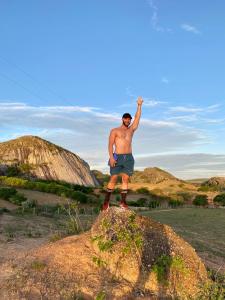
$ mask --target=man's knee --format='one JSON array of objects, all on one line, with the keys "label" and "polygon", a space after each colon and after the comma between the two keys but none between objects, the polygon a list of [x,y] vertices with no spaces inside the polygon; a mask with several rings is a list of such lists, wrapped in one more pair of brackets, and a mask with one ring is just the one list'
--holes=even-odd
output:
[{"label": "man's knee", "polygon": [[122,175],[122,182],[123,182],[127,183],[129,180],[129,175],[124,173]]},{"label": "man's knee", "polygon": [[111,182],[115,183],[117,180],[118,175],[112,175],[110,178],[110,182]]}]

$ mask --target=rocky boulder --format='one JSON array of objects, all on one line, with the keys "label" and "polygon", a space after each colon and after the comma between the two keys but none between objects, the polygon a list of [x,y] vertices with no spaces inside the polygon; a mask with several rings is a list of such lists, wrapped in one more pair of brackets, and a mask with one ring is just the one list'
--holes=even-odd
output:
[{"label": "rocky boulder", "polygon": [[76,236],[67,237],[56,242],[47,244],[17,260],[3,266],[0,275],[4,274],[0,287],[0,299],[80,299],[137,299],[194,299],[200,290],[200,286],[208,281],[206,269],[194,249],[168,226],[155,221],[150,218],[138,215],[130,210],[126,210],[116,207],[110,207],[109,211],[101,212],[89,231]]}]

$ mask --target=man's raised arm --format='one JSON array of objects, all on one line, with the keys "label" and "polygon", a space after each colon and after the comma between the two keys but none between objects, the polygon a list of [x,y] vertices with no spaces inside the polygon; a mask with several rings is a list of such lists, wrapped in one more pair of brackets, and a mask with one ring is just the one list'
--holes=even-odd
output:
[{"label": "man's raised arm", "polygon": [[137,100],[137,109],[134,120],[131,126],[130,127],[134,130],[136,130],[139,124],[140,119],[141,115],[141,109],[143,101],[142,97],[139,96]]}]

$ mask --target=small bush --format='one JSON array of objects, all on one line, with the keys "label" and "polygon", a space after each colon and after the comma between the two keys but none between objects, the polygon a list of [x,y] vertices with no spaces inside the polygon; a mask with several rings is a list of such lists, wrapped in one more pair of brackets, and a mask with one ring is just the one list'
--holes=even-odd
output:
[{"label": "small bush", "polygon": [[151,200],[149,203],[148,207],[151,208],[156,208],[160,206],[160,202],[157,200]]},{"label": "small bush", "polygon": [[4,187],[0,188],[0,198],[1,198],[5,200],[10,200],[8,199],[17,193],[17,191],[15,188],[11,188]]},{"label": "small bush", "polygon": [[212,300],[221,300],[225,299],[225,274],[221,274],[215,271],[209,269],[208,274],[211,280],[205,283],[200,284],[200,290],[198,294],[196,296],[196,300],[203,300],[207,299]]},{"label": "small bush", "polygon": [[8,166],[5,175],[10,177],[13,176],[17,176],[21,174],[21,173],[20,169],[16,166]]},{"label": "small bush", "polygon": [[0,207],[0,214],[3,214],[5,212],[9,212],[9,210],[8,209],[4,207]]},{"label": "small bush", "polygon": [[142,188],[138,188],[136,191],[136,193],[144,194],[148,194],[146,195],[150,194],[150,192],[148,188],[146,187],[140,187]]},{"label": "small bush", "polygon": [[21,203],[23,208],[26,209],[28,209],[33,208],[37,206],[37,201],[33,200],[28,200],[24,201]]},{"label": "small bush", "polygon": [[82,203],[86,203],[88,202],[88,198],[87,195],[82,192],[78,191],[73,191],[71,195],[71,198],[78,201],[78,202]]},{"label": "small bush", "polygon": [[147,206],[148,202],[148,199],[146,198],[141,198],[139,199],[134,201],[130,200],[132,201],[128,201],[128,205],[131,206],[138,207],[142,207]]},{"label": "small bush", "polygon": [[137,199],[139,200],[137,201],[140,207],[146,206],[148,202],[148,199],[146,198],[139,198],[141,199]]},{"label": "small bush", "polygon": [[186,202],[192,200],[192,199],[194,196],[194,194],[189,192],[185,192],[181,191],[183,192],[178,192],[177,195],[181,197],[183,200],[184,201]]},{"label": "small bush", "polygon": [[208,200],[207,195],[203,194],[199,194],[201,195],[196,195],[193,201],[193,204],[197,206],[204,206],[208,204]]},{"label": "small bush", "polygon": [[182,206],[183,204],[183,202],[179,200],[177,200],[171,199],[171,201],[170,199],[168,203],[169,205],[169,206],[173,207],[173,208]]},{"label": "small bush", "polygon": [[28,199],[22,194],[17,193],[17,194],[14,195],[9,198],[9,201],[14,204],[19,205],[20,205]]},{"label": "small bush", "polygon": [[221,204],[219,205],[225,206],[225,193],[222,193],[220,194],[215,197],[214,196],[213,202],[216,203]]}]

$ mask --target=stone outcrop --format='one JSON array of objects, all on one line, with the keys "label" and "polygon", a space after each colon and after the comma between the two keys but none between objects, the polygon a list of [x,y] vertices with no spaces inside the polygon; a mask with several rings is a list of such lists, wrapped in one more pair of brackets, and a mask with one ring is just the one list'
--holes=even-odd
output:
[{"label": "stone outcrop", "polygon": [[22,137],[12,140],[0,143],[0,158],[1,172],[4,174],[9,166],[18,166],[26,173],[33,177],[50,180],[60,180],[75,184],[90,186],[97,186],[98,182],[94,175],[91,172],[88,163],[75,154],[63,148],[41,138],[37,136],[22,136]]},{"label": "stone outcrop", "polygon": [[118,299],[195,299],[200,290],[201,285],[208,282],[207,273],[205,267],[193,248],[181,238],[168,226],[155,221],[150,218],[137,215],[132,210],[126,210],[116,207],[110,207],[108,211],[101,212],[89,231],[79,235],[65,238],[56,242],[47,244],[27,254],[22,259],[12,261],[11,265],[3,266],[2,273],[5,277],[0,286],[0,298],[5,300],[12,299],[52,299],[56,300],[63,299]]}]

